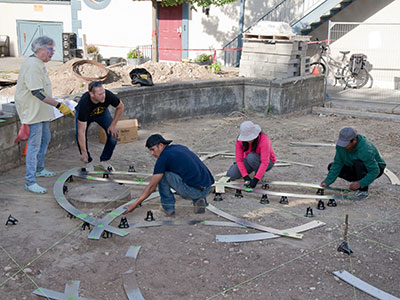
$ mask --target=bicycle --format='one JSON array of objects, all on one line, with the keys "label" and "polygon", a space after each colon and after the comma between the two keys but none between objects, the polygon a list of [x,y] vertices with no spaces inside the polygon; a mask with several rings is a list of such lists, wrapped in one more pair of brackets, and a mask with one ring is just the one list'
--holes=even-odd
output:
[{"label": "bicycle", "polygon": [[[364,87],[370,79],[372,88],[372,82],[373,80],[364,63],[363,64],[358,72],[352,72],[347,56],[351,51],[339,51],[342,55],[341,61],[336,60],[327,54],[329,47],[325,41],[316,41],[317,44],[319,44],[320,52],[317,61],[310,64],[310,71],[313,72],[316,67],[319,73],[325,75],[326,71],[328,76],[332,75],[335,81],[334,86],[339,82],[345,85],[344,90],[346,87],[358,89]],[[326,67],[326,66],[328,66],[328,71]]]}]

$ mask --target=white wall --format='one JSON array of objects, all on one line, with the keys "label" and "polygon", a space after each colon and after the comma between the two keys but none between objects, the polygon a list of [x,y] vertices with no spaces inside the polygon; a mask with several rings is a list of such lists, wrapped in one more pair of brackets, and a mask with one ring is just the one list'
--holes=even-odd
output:
[{"label": "white wall", "polygon": [[140,45],[151,45],[152,23],[152,5],[151,1],[145,1],[141,2],[135,1],[111,1],[106,8],[98,10],[90,8],[82,0],[81,5],[81,11],[78,12],[78,19],[82,21],[82,28],[79,32],[79,38],[86,34],[86,44],[97,44],[103,46],[99,46],[100,54],[104,57],[121,57],[125,58],[128,51]]},{"label": "white wall", "polygon": [[63,22],[63,32],[71,32],[71,10],[70,5],[60,4],[39,4],[9,3],[0,3],[0,34],[7,35],[10,37],[10,56],[19,56],[18,50],[17,27],[16,20],[40,21]]}]

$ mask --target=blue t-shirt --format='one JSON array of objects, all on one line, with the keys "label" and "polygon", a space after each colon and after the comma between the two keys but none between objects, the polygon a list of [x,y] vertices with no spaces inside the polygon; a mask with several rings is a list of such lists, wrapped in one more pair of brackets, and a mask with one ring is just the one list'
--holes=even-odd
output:
[{"label": "blue t-shirt", "polygon": [[214,179],[211,173],[198,156],[191,151],[186,146],[180,145],[166,145],[156,162],[153,174],[163,174],[166,172],[172,172],[179,175],[183,180],[183,182],[192,187],[209,187],[214,183]]}]

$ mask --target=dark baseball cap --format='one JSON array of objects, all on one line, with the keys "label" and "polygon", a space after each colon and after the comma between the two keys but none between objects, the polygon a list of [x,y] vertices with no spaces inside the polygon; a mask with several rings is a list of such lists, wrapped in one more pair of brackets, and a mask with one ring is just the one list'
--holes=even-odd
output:
[{"label": "dark baseball cap", "polygon": [[145,147],[149,148],[155,145],[162,143],[167,145],[171,143],[173,141],[171,140],[166,140],[159,134],[153,134],[147,139]]},{"label": "dark baseball cap", "polygon": [[356,137],[357,137],[357,131],[354,129],[350,127],[346,127],[340,130],[339,137],[337,141],[336,145],[342,147],[346,147],[350,142],[352,140]]}]

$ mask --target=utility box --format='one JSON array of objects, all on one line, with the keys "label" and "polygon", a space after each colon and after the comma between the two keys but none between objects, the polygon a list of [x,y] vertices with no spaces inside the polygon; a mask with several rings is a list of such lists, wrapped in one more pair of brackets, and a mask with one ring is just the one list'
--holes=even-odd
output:
[{"label": "utility box", "polygon": [[[138,139],[138,123],[137,119],[131,119],[127,120],[119,120],[117,123],[117,128],[119,132],[118,137],[118,143],[126,143],[134,141]],[[102,127],[99,127],[99,142],[103,144],[105,144],[107,139],[107,136],[105,132]]]},{"label": "utility box", "polygon": [[9,36],[5,35],[0,35],[0,56],[9,56]]}]

